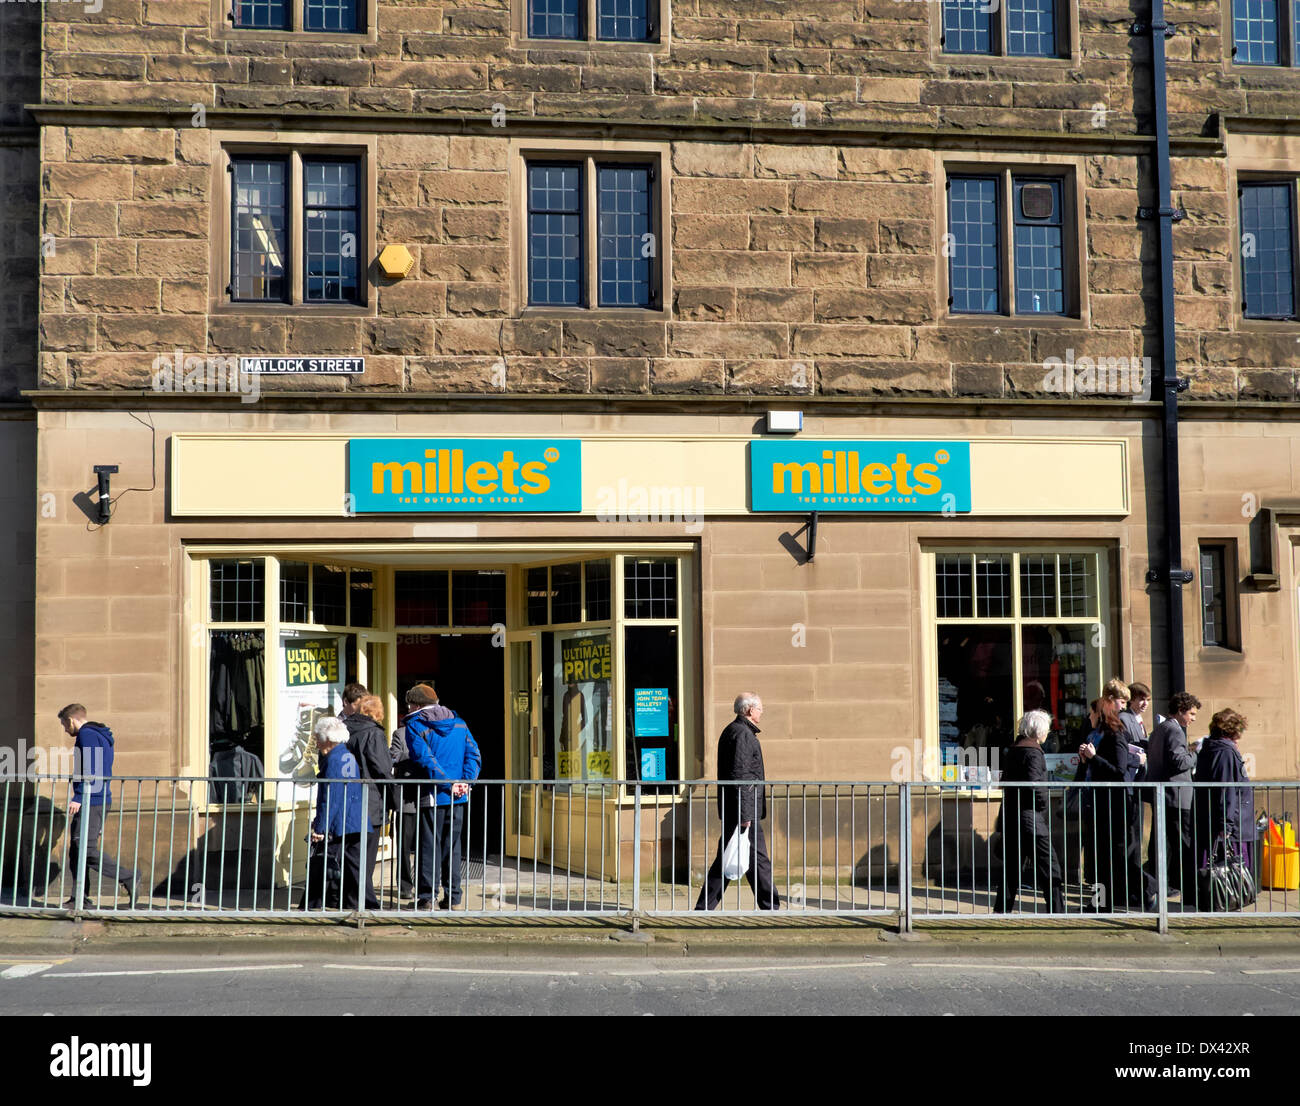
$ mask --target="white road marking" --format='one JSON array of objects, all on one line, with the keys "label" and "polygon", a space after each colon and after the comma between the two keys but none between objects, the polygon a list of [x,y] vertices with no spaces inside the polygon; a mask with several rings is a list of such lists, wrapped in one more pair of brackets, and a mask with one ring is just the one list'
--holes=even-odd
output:
[{"label": "white road marking", "polygon": [[177,975],[209,973],[250,972],[301,969],[305,965],[297,964],[283,964],[279,965],[235,965],[220,967],[102,971],[49,973],[42,978],[80,978],[142,976]]},{"label": "white road marking", "polygon": [[48,963],[27,963],[25,964],[17,964],[0,971],[0,979],[16,979],[34,975],[46,971],[55,965]]},{"label": "white road marking", "polygon": [[513,976],[578,977],[584,973],[574,971],[522,969],[518,970],[502,969],[490,969],[470,967],[441,967],[351,964],[324,964],[319,967],[339,970],[352,971],[388,972],[490,976],[494,975]]},{"label": "white road marking", "polygon": [[1300,968],[1287,968],[1285,969],[1242,969],[1240,974],[1249,975],[1293,974],[1300,974]]},{"label": "white road marking", "polygon": [[1014,964],[995,964],[982,962],[954,961],[953,962],[913,963],[913,968],[980,968],[1003,971],[1012,971],[1017,970],[1043,972],[1127,973],[1136,974],[1188,974],[1215,975],[1214,971],[1207,969],[1170,969],[1085,966],[1057,966]]},{"label": "white road marking", "polygon": [[672,969],[635,969],[611,971],[605,974],[616,976],[700,975],[780,972],[816,970],[887,967],[885,963],[880,961],[870,962],[855,962],[835,963],[789,964],[762,966],[731,966],[727,967]]},{"label": "white road marking", "polygon": [[439,974],[499,976],[534,976],[574,978],[596,974],[619,977],[640,977],[682,975],[707,975],[729,973],[759,973],[783,971],[800,971],[873,967],[885,967],[885,962],[856,962],[757,966],[702,967],[681,969],[618,969],[602,972],[597,967],[586,971],[519,969],[488,969],[473,967],[437,967],[349,964],[326,964],[321,967],[347,971],[416,972]]}]

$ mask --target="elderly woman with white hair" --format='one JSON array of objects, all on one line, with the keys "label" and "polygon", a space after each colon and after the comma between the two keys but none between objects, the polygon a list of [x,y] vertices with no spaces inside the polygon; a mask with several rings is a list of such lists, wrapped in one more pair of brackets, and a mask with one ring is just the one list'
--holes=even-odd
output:
[{"label": "elderly woman with white hair", "polygon": [[1023,857],[1028,854],[1034,857],[1037,887],[1046,895],[1051,914],[1065,914],[1060,866],[1053,852],[1047,819],[1048,795],[1046,788],[1032,785],[1045,784],[1048,779],[1045,759],[1041,747],[1051,729],[1051,718],[1045,711],[1035,710],[1024,714],[1018,726],[1018,739],[1007,753],[1001,778],[1002,785],[1023,784],[1027,786],[1004,786],[1001,822],[1003,847],[1001,882],[994,894],[994,909],[1002,913],[1012,912],[1019,889]]},{"label": "elderly woman with white hair", "polygon": [[306,892],[300,906],[304,909],[358,909],[360,903],[361,843],[364,820],[364,785],[360,780],[359,765],[346,746],[349,735],[347,727],[335,717],[323,717],[315,724],[314,733],[321,756],[316,814],[311,827],[312,851],[308,866]]}]

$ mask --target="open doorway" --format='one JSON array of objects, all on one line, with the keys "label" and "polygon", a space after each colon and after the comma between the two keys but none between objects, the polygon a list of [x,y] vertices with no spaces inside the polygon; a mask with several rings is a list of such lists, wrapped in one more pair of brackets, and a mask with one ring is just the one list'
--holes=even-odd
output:
[{"label": "open doorway", "polygon": [[[505,777],[505,742],[502,700],[505,650],[493,645],[493,634],[410,632],[397,634],[398,702],[412,685],[429,682],[435,689],[441,703],[461,716],[473,735],[482,755],[481,779],[501,779]],[[485,787],[474,792],[466,833],[465,857],[472,865],[500,851],[501,788]]]}]

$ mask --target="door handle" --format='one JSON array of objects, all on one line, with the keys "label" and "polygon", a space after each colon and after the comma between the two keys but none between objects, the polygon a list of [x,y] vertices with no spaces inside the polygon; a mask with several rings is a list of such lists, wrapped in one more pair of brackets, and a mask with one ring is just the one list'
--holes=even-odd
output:
[{"label": "door handle", "polygon": [[538,734],[538,728],[535,726],[530,728],[530,756],[536,758],[538,754],[538,744],[537,740]]}]

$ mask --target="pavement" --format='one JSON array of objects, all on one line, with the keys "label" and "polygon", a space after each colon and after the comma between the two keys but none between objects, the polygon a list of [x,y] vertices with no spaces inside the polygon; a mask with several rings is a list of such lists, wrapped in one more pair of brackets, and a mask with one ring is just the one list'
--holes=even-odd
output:
[{"label": "pavement", "polygon": [[814,958],[856,951],[887,955],[891,950],[925,947],[945,955],[1052,954],[1082,956],[1148,956],[1300,955],[1300,920],[1240,920],[1230,924],[1190,919],[1172,926],[1169,935],[1156,934],[1150,919],[1100,919],[1083,922],[944,922],[919,925],[913,933],[902,936],[891,918],[768,920],[749,918],[640,922],[635,931],[627,920],[530,919],[505,922],[436,915],[406,924],[299,922],[68,920],[26,917],[0,918],[0,956],[13,958],[135,954],[210,957],[317,954],[346,957],[476,955],[519,957],[599,956],[662,959],[699,957],[746,958],[765,957]]}]

